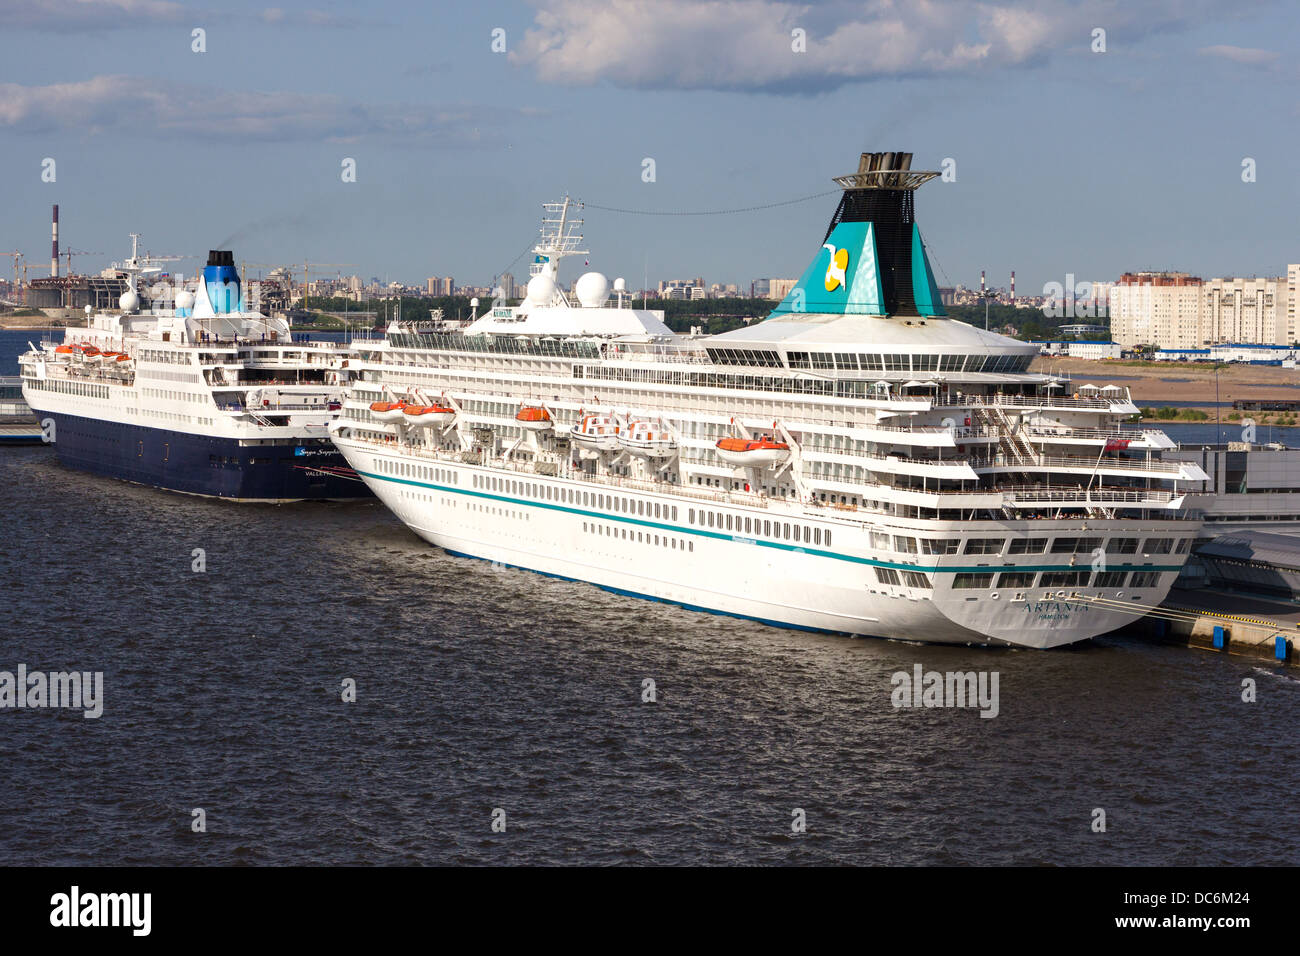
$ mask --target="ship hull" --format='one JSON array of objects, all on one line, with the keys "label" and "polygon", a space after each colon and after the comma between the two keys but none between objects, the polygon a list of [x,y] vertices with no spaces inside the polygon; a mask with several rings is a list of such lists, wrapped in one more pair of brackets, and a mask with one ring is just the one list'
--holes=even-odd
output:
[{"label": "ship hull", "polygon": [[288,442],[245,446],[237,440],[53,412],[38,412],[40,418],[54,420],[54,448],[62,465],[96,475],[181,493],[246,502],[280,503],[309,500],[335,500],[371,497],[364,483],[329,473],[327,469],[348,467],[344,457],[327,444]]},{"label": "ship hull", "polygon": [[[373,444],[335,436],[336,442],[379,499],[422,539],[451,553],[592,584],[615,592],[792,628],[925,643],[1051,648],[1084,641],[1132,622],[1163,597],[1178,568],[1164,568],[1160,587],[1145,590],[1130,611],[1105,594],[1014,593],[953,591],[953,573],[935,574],[931,592],[890,590],[876,585],[870,548],[846,531],[837,529],[835,551],[763,541],[690,525],[688,501],[672,494],[652,495],[562,478],[544,478],[440,460],[435,465],[374,450]],[[573,490],[583,489],[592,503],[598,491],[632,502],[632,512],[574,504]],[[677,506],[678,520],[649,519],[654,504]],[[528,492],[503,492],[496,485],[526,477]],[[1103,605],[1090,600],[1094,595],[1111,599]],[[1026,564],[1007,568],[1024,572]]]}]

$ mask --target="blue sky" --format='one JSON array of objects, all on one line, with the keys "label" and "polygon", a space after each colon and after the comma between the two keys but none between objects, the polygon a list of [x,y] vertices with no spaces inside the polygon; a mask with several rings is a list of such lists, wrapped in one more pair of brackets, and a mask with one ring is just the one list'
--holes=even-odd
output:
[{"label": "blue sky", "polygon": [[[830,177],[852,171],[862,149],[911,149],[918,169],[956,160],[956,182],[931,182],[918,195],[918,217],[942,283],[976,283],[982,267],[999,286],[1013,268],[1022,294],[1066,276],[1110,280],[1126,269],[1177,268],[1204,275],[1279,274],[1300,257],[1300,65],[1294,4],[1259,2],[889,2],[540,0],[530,3],[227,3],[219,8],[164,0],[7,0],[0,8],[0,177],[0,253],[20,248],[33,263],[47,261],[50,204],[60,203],[62,244],[101,253],[74,262],[95,270],[128,253],[127,232],[141,232],[152,251],[199,255],[221,245],[248,262],[354,262],[341,272],[420,283],[429,275],[453,275],[461,284],[485,284],[525,249],[535,235],[542,202],[565,193],[606,206],[651,210],[712,210],[772,203],[834,189]],[[708,283],[797,276],[816,251],[837,199],[830,197],[761,212],[697,217],[639,216],[586,210],[591,266],[630,282],[702,275]],[[356,159],[357,182],[341,181],[342,159]],[[56,183],[40,181],[45,157],[56,159]],[[194,28],[206,30],[206,53],[191,51]],[[793,29],[806,30],[806,52],[791,50]],[[1094,28],[1106,30],[1106,52],[1092,52]],[[1242,183],[1242,160],[1256,163],[1256,182]],[[490,49],[496,28],[505,30],[506,54]],[[644,158],[655,159],[656,181],[642,182]]]}]

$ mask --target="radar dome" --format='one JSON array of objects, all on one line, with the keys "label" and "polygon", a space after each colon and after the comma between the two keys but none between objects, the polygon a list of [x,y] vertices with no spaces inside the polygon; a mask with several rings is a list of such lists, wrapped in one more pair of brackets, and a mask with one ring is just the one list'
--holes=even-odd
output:
[{"label": "radar dome", "polygon": [[527,287],[528,293],[527,298],[536,305],[545,306],[550,305],[556,293],[556,285],[554,279],[544,272],[533,277],[529,282]]},{"label": "radar dome", "polygon": [[188,290],[181,290],[176,297],[176,306],[180,309],[192,309],[195,302],[195,297],[194,293]]},{"label": "radar dome", "polygon": [[624,278],[619,277],[614,280],[613,288],[617,292],[621,292],[626,291],[626,283]]},{"label": "radar dome", "polygon": [[585,308],[597,308],[603,305],[608,297],[609,291],[608,278],[599,272],[589,272],[582,275],[577,281],[575,287],[575,293],[581,305]]},{"label": "radar dome", "polygon": [[139,297],[137,293],[130,291],[126,291],[119,298],[119,306],[122,311],[128,313],[136,311],[139,306]]}]

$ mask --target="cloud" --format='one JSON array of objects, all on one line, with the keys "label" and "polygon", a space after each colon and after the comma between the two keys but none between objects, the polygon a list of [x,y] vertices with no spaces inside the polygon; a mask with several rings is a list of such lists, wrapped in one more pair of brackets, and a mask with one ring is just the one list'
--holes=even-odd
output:
[{"label": "cloud", "polygon": [[[1101,26],[1129,42],[1153,32],[1178,29],[1197,21],[1209,0],[1161,0],[1134,10],[1107,0],[1007,0],[972,4],[957,0],[883,0],[800,3],[777,0],[535,0],[534,22],[510,56],[514,63],[530,66],[543,82],[579,86],[606,82],[629,89],[702,89],[814,93],[881,78],[968,74],[983,70],[1026,67],[1043,63],[1054,53],[1072,48],[1087,51],[1093,27]],[[806,52],[793,52],[792,30],[806,30]]]},{"label": "cloud", "polygon": [[1216,45],[1201,48],[1197,52],[1204,55],[1227,59],[1237,63],[1252,66],[1268,66],[1280,58],[1280,53],[1261,49],[1239,47],[1228,45]]},{"label": "cloud", "polygon": [[0,83],[0,127],[22,132],[44,132],[71,129],[171,138],[218,139],[225,141],[284,141],[303,140],[349,142],[373,136],[385,136],[450,145],[472,145],[497,136],[494,130],[522,114],[508,109],[469,106],[381,105],[353,103],[333,95],[291,92],[222,91],[202,87],[160,83],[156,79],[105,74],[85,81],[39,86]]}]

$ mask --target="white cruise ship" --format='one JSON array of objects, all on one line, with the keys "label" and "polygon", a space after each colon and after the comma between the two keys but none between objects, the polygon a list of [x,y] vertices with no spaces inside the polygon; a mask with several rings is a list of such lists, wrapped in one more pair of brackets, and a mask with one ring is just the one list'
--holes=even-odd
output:
[{"label": "white cruise ship", "polygon": [[1054,647],[1112,631],[1161,602],[1183,563],[1200,522],[1187,489],[1206,478],[1194,463],[1160,460],[1174,444],[1160,431],[1126,426],[1136,407],[1120,388],[1086,389],[1027,369],[1038,348],[946,318],[913,214],[914,190],[936,174],[910,170],[910,153],[863,154],[858,172],[836,180],[845,190],[818,252],[789,296],[765,320],[723,335],[683,337],[666,328],[660,312],[633,308],[622,282],[588,271],[567,295],[556,281],[560,260],[583,252],[569,201],[548,205],[527,296],[518,307],[493,307],[459,334],[392,325],[383,340],[360,346],[360,370],[331,434],[349,462],[386,505],[422,538],[451,552],[594,584],[611,590],[789,627],[926,642]]},{"label": "white cruise ship", "polygon": [[168,304],[143,307],[139,276],[160,271],[153,258],[138,254],[138,236],[133,236],[133,256],[121,265],[129,284],[116,311],[88,315],[86,327],[66,328],[63,343],[45,342],[19,357],[23,394],[63,464],[97,474],[184,493],[254,502],[352,498],[370,495],[332,444],[326,426],[340,414],[350,351],[328,342],[294,342],[287,322],[246,309],[240,280],[230,251],[212,251],[195,292],[181,288]]}]

